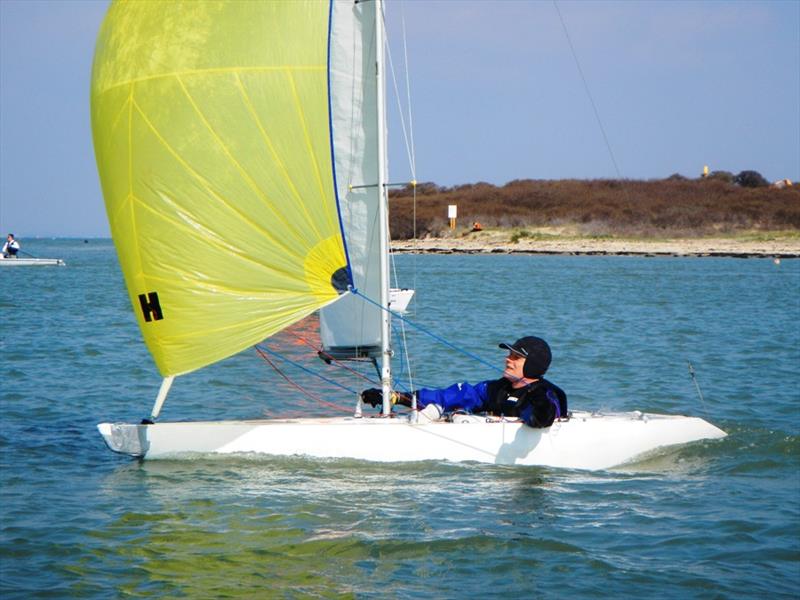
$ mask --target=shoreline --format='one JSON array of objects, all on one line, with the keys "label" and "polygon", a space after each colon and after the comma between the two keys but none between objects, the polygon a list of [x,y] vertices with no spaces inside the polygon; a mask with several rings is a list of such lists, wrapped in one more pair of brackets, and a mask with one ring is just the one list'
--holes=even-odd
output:
[{"label": "shoreline", "polygon": [[391,242],[392,252],[399,253],[439,254],[530,254],[577,255],[661,256],[690,257],[790,258],[800,258],[800,239],[782,239],[755,241],[720,238],[682,238],[646,241],[638,240],[578,238],[524,239],[512,242],[507,235],[481,235],[446,238],[427,238],[415,240],[395,240]]}]

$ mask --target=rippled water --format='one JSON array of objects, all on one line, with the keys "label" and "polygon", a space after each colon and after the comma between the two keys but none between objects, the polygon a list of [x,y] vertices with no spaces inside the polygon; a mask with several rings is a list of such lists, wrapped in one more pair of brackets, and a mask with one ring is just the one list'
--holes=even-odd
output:
[{"label": "rippled water", "polygon": [[[800,260],[744,259],[521,256],[398,256],[397,265],[403,283],[420,289],[410,318],[498,367],[504,355],[495,344],[531,332],[547,337],[555,352],[550,377],[569,392],[571,408],[689,413],[704,416],[731,434],[724,440],[691,445],[623,469],[598,473],[485,465],[436,463],[380,465],[350,461],[240,458],[137,462],[109,453],[95,429],[97,421],[138,419],[148,414],[160,380],[139,338],[110,241],[92,240],[23,241],[28,253],[67,259],[67,268],[0,269],[2,325],[2,427],[0,431],[0,592],[3,598],[227,597],[256,598],[337,597],[371,598],[568,597],[750,598],[763,596],[797,598],[800,586]],[[177,381],[161,416],[165,419],[253,417],[294,412],[325,414],[332,411],[293,389],[252,350]],[[407,332],[416,386],[495,377],[495,372],[412,329]],[[316,383],[288,363],[278,364],[285,373],[325,399],[349,405],[363,382],[344,375],[334,376],[348,391]],[[303,340],[314,338],[313,319],[265,346],[297,358],[311,354]],[[701,402],[686,369],[693,364],[705,400]]]}]

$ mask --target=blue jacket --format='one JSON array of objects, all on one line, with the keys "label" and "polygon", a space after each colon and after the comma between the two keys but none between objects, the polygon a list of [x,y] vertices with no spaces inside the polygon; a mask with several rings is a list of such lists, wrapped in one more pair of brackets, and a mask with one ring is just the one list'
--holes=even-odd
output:
[{"label": "blue jacket", "polygon": [[483,381],[473,386],[467,382],[459,383],[443,389],[421,389],[417,391],[418,406],[422,408],[432,403],[438,404],[446,412],[461,410],[473,413],[486,412],[497,416],[516,417],[533,427],[549,427],[555,419],[567,417],[567,400],[566,393],[554,384],[543,378],[525,387],[514,389],[511,382],[505,379]]}]

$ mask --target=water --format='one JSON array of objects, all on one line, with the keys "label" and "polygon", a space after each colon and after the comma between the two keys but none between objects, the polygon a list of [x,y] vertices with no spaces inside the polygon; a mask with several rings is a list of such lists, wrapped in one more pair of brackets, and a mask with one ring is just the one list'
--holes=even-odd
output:
[{"label": "water", "polygon": [[[98,421],[138,419],[148,414],[160,380],[140,340],[110,241],[23,241],[26,252],[66,259],[66,268],[2,269],[2,427],[0,431],[0,590],[3,598],[299,598],[625,597],[696,598],[796,597],[800,591],[800,260],[747,259],[519,256],[399,256],[396,264],[404,282],[420,289],[412,319],[493,365],[503,362],[497,344],[531,332],[548,338],[555,352],[550,377],[569,392],[571,408],[689,413],[704,416],[730,433],[727,439],[688,446],[631,467],[598,473],[484,465],[432,463],[393,466],[344,461],[233,458],[139,463],[108,452],[94,428]],[[165,419],[253,417],[291,412],[325,414],[331,411],[290,387],[251,349],[227,361],[178,380],[161,416]],[[493,369],[409,329],[415,386],[494,377]],[[299,338],[314,335],[312,322],[267,345],[298,357],[309,352]],[[282,370],[319,394],[324,388],[284,363]],[[693,364],[706,402],[700,403],[686,364]],[[351,392],[336,389],[324,399],[351,404]],[[348,390],[363,387],[363,381],[339,378]]]}]

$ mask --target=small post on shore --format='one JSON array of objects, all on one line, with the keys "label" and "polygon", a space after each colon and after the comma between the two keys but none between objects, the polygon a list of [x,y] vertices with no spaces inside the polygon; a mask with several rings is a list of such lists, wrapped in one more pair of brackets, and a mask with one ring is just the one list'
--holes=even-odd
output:
[{"label": "small post on shore", "polygon": [[457,211],[457,205],[448,205],[448,216],[450,223],[450,228],[451,230],[455,229],[456,225]]}]

